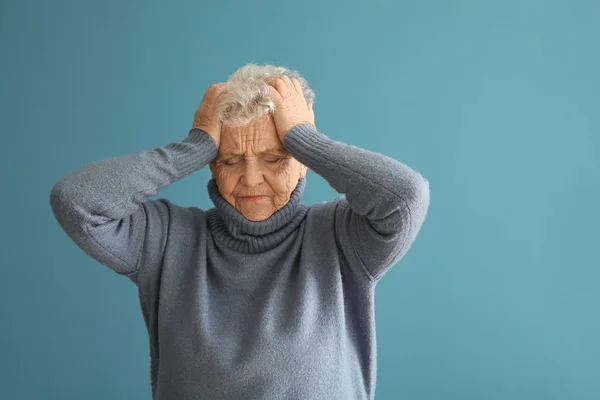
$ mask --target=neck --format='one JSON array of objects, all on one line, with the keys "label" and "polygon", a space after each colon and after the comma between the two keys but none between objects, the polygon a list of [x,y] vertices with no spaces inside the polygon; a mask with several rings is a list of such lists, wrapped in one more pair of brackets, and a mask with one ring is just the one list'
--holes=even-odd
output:
[{"label": "neck", "polygon": [[278,245],[284,240],[297,228],[304,218],[308,210],[308,206],[301,204],[300,200],[306,184],[306,177],[302,177],[298,182],[287,203],[264,221],[250,221],[224,199],[220,193],[215,178],[211,179],[208,183],[208,192],[216,208],[209,210],[207,214],[209,229],[218,240],[227,246],[241,252],[250,253],[256,253],[268,250]]}]

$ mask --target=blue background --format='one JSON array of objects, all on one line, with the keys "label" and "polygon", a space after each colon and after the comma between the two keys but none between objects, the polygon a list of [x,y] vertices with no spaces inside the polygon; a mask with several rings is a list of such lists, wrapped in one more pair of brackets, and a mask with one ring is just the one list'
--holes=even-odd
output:
[{"label": "blue background", "polygon": [[[184,139],[208,84],[223,81],[244,63],[275,63],[301,72],[314,90],[316,126],[331,138],[394,157],[422,173],[430,181],[431,203],[428,217],[412,248],[378,285],[376,296],[378,363],[376,399],[534,400],[539,399],[600,399],[600,268],[599,243],[600,165],[600,1],[310,1],[297,2],[28,1],[0,2],[1,93],[3,210],[0,293],[0,399],[150,399],[148,340],[134,285],[81,252],[56,223],[49,205],[49,189],[64,175],[93,161],[151,149]],[[162,190],[159,194],[182,206],[213,207],[206,190],[207,168]],[[303,202],[307,204],[336,199],[336,192],[320,177],[310,170]]]}]

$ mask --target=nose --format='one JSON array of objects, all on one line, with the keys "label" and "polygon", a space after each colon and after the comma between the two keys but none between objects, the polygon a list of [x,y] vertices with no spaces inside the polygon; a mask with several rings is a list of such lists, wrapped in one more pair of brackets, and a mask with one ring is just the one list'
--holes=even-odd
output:
[{"label": "nose", "polygon": [[247,186],[251,187],[259,185],[263,180],[263,174],[261,169],[259,165],[254,161],[246,160],[242,178],[242,183]]}]

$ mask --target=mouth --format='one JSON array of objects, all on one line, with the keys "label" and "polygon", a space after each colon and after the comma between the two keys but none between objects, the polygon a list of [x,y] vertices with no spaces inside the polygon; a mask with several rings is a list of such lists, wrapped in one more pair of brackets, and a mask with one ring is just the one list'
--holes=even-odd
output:
[{"label": "mouth", "polygon": [[262,198],[266,196],[243,196],[240,198],[247,200],[257,200]]}]

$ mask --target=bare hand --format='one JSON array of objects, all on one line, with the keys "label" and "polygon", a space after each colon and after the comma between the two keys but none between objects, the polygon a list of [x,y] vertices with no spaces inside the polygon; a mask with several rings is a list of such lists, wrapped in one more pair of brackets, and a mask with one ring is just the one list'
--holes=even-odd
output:
[{"label": "bare hand", "polygon": [[217,100],[220,95],[227,86],[226,82],[210,84],[207,90],[198,109],[196,110],[192,129],[200,129],[205,132],[215,141],[218,149],[220,143],[222,123],[216,116],[214,112]]},{"label": "bare hand", "polygon": [[315,127],[314,120],[314,113],[312,107],[312,103],[307,103],[304,97],[301,86],[297,79],[282,75],[267,77],[264,81],[270,85],[271,92],[271,96],[276,105],[273,115],[279,137],[282,143],[288,131],[296,125],[303,123],[309,123]]}]

